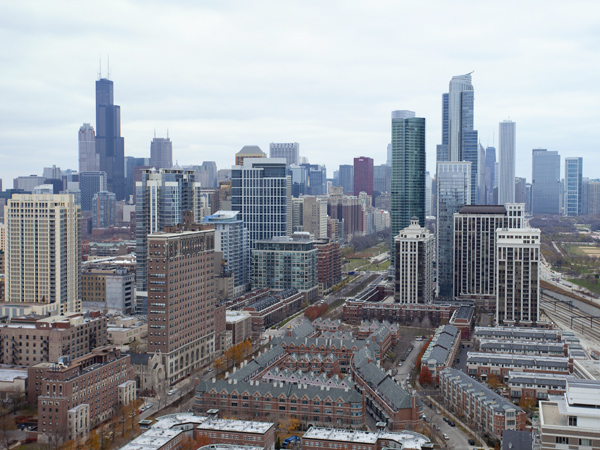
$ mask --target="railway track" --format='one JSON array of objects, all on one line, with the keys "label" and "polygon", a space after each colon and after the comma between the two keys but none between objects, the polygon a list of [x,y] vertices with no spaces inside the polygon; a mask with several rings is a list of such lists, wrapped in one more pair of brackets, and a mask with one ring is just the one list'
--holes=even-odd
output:
[{"label": "railway track", "polygon": [[580,310],[577,306],[558,299],[545,293],[540,300],[540,310],[553,320],[561,325],[565,330],[572,330],[580,333],[588,339],[592,339],[600,343],[600,310],[595,314],[591,314]]}]

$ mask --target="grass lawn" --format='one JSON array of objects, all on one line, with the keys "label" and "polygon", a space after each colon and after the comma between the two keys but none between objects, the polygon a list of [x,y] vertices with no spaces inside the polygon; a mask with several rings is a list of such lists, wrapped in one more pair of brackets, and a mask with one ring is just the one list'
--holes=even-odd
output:
[{"label": "grass lawn", "polygon": [[343,271],[352,271],[361,266],[369,264],[369,260],[357,259],[350,259],[348,263],[343,265]]},{"label": "grass lawn", "polygon": [[569,279],[568,281],[588,289],[597,294],[600,294],[600,280],[595,278],[591,279]]}]

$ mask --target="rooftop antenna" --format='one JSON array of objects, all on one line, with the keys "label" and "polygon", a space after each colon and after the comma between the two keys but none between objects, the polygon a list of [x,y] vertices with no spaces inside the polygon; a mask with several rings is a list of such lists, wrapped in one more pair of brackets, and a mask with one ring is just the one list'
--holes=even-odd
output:
[{"label": "rooftop antenna", "polygon": [[101,53],[99,56],[99,66],[98,79],[101,79]]},{"label": "rooftop antenna", "polygon": [[169,139],[169,131],[167,128],[167,139]]},{"label": "rooftop antenna", "polygon": [[156,129],[154,129],[154,137],[156,140]]}]

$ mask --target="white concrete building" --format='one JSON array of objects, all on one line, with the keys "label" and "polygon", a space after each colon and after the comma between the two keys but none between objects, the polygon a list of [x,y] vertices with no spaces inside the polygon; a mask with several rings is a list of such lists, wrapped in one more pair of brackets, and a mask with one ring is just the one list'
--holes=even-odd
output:
[{"label": "white concrete building", "polygon": [[516,123],[510,120],[505,120],[499,124],[499,159],[498,182],[498,204],[502,205],[515,202],[515,169],[516,139]]}]

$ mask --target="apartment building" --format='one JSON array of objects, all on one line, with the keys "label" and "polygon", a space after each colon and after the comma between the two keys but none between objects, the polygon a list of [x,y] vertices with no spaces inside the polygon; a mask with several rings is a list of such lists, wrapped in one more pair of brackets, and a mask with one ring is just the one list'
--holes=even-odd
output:
[{"label": "apartment building", "polygon": [[515,372],[511,371],[508,375],[508,384],[510,391],[511,398],[518,400],[523,397],[533,398],[539,400],[547,400],[549,395],[563,395],[566,391],[567,380],[574,380],[577,378],[572,375],[561,375],[544,373],[524,372]]},{"label": "apartment building", "polygon": [[214,229],[196,231],[186,231],[160,232],[148,235],[148,352],[160,352],[167,370],[166,378],[170,384],[190,374],[192,370],[209,364],[213,357],[215,333],[214,317],[215,313],[214,250]]},{"label": "apartment building", "polygon": [[461,334],[458,328],[451,325],[443,325],[437,329],[422,357],[421,361],[426,364],[428,368],[433,375],[447,367],[451,367],[460,348]]},{"label": "apartment building", "polygon": [[526,427],[526,413],[521,408],[494,392],[485,385],[473,379],[462,371],[452,368],[446,368],[439,373],[440,392],[444,402],[447,407],[470,425],[493,437],[500,438],[504,430],[515,430],[524,431]]},{"label": "apartment building", "polygon": [[106,268],[94,268],[84,269],[82,276],[82,300],[86,308],[95,308],[113,313],[122,314],[132,314],[134,311],[133,291],[135,283],[135,274],[126,269],[119,267],[110,267]]},{"label": "apartment building", "polygon": [[68,357],[72,360],[90,353],[94,348],[106,345],[107,341],[107,319],[98,312],[91,312],[86,314],[76,313],[68,313],[62,316],[52,316],[48,317],[30,316],[13,317],[10,322],[0,324],[0,364],[20,365],[29,366],[44,362],[56,363],[60,357]]},{"label": "apartment building", "polygon": [[549,373],[567,375],[573,373],[573,363],[572,359],[565,357],[558,357],[527,355],[518,355],[514,354],[510,355],[491,353],[468,352],[466,367],[469,375],[475,376],[485,381],[492,374],[496,375],[506,380],[510,371],[523,371],[539,373]]},{"label": "apartment building", "polygon": [[129,355],[121,355],[119,348],[103,347],[94,350],[89,354],[73,360],[62,358],[56,363],[43,362],[30,367],[28,371],[28,400],[30,405],[37,405],[38,413],[38,440],[42,442],[47,441],[53,434],[59,434],[69,440],[85,438],[92,428],[107,420],[117,412],[120,405],[125,405],[135,399],[135,386]]},{"label": "apartment building", "polygon": [[302,450],[307,450],[328,448],[341,449],[364,450],[378,450],[386,448],[414,449],[415,450],[434,448],[429,438],[421,434],[407,430],[395,432],[383,431],[374,432],[366,431],[316,427],[312,427],[302,436]]},{"label": "apartment building", "polygon": [[486,339],[497,339],[508,340],[529,341],[552,342],[561,342],[565,332],[559,329],[534,328],[528,327],[507,327],[500,326],[496,327],[475,327],[473,338],[477,340]]},{"label": "apartment building", "polygon": [[477,350],[481,352],[488,353],[517,354],[540,356],[556,356],[558,357],[567,356],[567,348],[565,344],[556,342],[536,342],[511,340],[479,339],[477,346]]},{"label": "apartment building", "polygon": [[322,297],[332,291],[334,286],[342,281],[341,268],[341,250],[339,244],[330,240],[329,238],[315,240],[314,245],[317,250],[317,273],[319,288],[319,296]]}]

